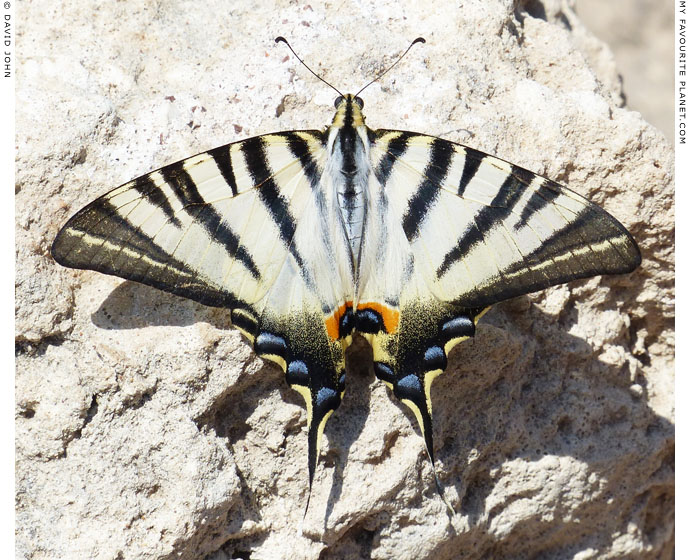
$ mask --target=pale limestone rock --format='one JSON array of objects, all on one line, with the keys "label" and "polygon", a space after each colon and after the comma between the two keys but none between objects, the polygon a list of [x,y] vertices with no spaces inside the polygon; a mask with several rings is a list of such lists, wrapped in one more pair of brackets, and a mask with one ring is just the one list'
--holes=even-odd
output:
[{"label": "pale limestone rock", "polygon": [[[621,106],[620,84],[609,51],[582,27],[568,2],[470,1],[457,8],[422,3],[366,2],[350,9],[271,1],[256,5],[141,1],[97,5],[67,0],[58,5],[44,1],[23,5],[18,43],[23,63],[17,84],[17,548],[24,558],[428,558],[671,558],[673,526],[673,203],[671,150],[661,134]],[[257,359],[223,312],[100,274],[64,270],[49,259],[49,243],[69,215],[110,188],[147,171],[217,145],[276,130],[320,127],[331,121],[334,93],[310,76],[272,37],[285,34],[306,61],[341,90],[356,91],[419,34],[426,37],[394,71],[364,92],[369,125],[426,132],[463,142],[561,181],[603,205],[630,228],[643,249],[643,267],[631,276],[590,279],[497,305],[481,322],[475,339],[459,346],[433,388],[437,470],[457,514],[450,520],[439,497],[414,419],[373,377],[370,352],[362,340],[349,353],[348,393],[327,427],[309,511],[302,525],[307,490],[305,416],[300,396],[288,389],[278,369]]]}]

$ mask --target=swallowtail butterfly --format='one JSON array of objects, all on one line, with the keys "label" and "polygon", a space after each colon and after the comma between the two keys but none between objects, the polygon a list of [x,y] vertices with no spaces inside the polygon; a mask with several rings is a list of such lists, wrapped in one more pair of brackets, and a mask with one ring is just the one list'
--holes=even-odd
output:
[{"label": "swallowtail butterfly", "polygon": [[283,131],[221,146],[139,177],[106,194],[76,213],[59,232],[51,248],[54,259],[63,266],[93,270],[139,282],[211,306],[228,309],[233,325],[245,335],[258,355],[279,364],[289,385],[303,395],[307,408],[309,486],[311,490],[324,425],[341,402],[345,387],[345,351],[357,332],[373,346],[374,372],[416,416],[433,466],[431,383],[446,368],[448,353],[456,344],[474,335],[476,321],[494,303],[579,278],[632,272],[642,261],[637,245],[626,228],[604,210],[561,185],[498,158],[432,135],[366,127],[361,97],[349,94],[336,98],[333,123],[324,130]]}]

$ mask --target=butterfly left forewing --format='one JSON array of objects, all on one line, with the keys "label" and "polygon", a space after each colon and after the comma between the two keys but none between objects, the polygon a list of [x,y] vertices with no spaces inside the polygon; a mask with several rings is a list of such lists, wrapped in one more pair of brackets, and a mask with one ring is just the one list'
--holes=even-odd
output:
[{"label": "butterfly left forewing", "polygon": [[[268,135],[220,147],[157,170],[125,184],[94,201],[71,218],[58,234],[52,246],[53,257],[61,264],[74,268],[91,269],[133,280],[211,305],[225,306],[229,303],[253,304],[264,296],[277,276],[288,254],[295,222],[294,215],[302,212],[309,196],[309,184],[299,163],[291,154],[290,138],[285,135]],[[319,132],[294,133],[294,138],[316,147],[320,141]]]}]

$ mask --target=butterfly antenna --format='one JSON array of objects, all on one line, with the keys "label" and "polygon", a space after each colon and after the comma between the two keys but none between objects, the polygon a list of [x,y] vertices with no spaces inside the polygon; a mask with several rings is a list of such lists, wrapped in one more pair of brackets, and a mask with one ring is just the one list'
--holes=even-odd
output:
[{"label": "butterfly antenna", "polygon": [[420,43],[426,43],[425,39],[422,37],[417,37],[408,47],[402,55],[392,64],[386,69],[379,74],[372,80],[359,90],[355,95],[356,98],[360,93],[372,84],[377,81],[381,78],[393,68],[406,55],[415,44]]},{"label": "butterfly antenna", "polygon": [[286,39],[281,36],[275,37],[275,42],[277,43],[281,42],[285,43],[292,53],[304,67],[318,79],[327,85],[335,91],[341,96],[344,96],[340,91],[312,70],[297,54]]}]

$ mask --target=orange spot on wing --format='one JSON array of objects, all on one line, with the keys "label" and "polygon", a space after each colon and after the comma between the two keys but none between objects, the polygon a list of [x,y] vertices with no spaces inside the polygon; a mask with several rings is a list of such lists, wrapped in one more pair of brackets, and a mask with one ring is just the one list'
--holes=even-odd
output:
[{"label": "orange spot on wing", "polygon": [[394,333],[398,327],[400,314],[398,310],[377,302],[369,302],[367,303],[360,303],[357,307],[358,310],[367,309],[371,309],[379,313],[383,319],[385,331],[390,334]]},{"label": "orange spot on wing", "polygon": [[[358,303],[357,311],[368,309],[375,311],[382,317],[385,331],[390,334],[394,333],[397,329],[399,324],[400,314],[398,310],[377,302]],[[325,319],[325,325],[329,338],[334,341],[338,340],[340,334],[339,332],[340,320],[347,310],[352,308],[352,301],[346,301],[335,310],[330,316]]]},{"label": "orange spot on wing", "polygon": [[329,338],[334,341],[339,338],[339,326],[341,317],[346,313],[347,309],[352,307],[352,301],[348,301],[343,304],[336,309],[331,316],[328,317],[325,321],[326,328]]}]

